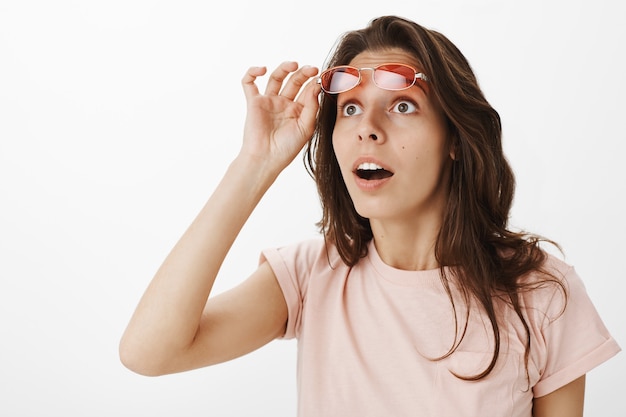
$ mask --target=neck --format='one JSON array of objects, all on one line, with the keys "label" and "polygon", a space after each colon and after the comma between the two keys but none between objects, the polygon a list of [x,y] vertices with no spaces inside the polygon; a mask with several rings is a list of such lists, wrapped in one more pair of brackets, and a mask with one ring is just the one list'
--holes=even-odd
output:
[{"label": "neck", "polygon": [[371,221],[374,242],[377,251],[382,260],[388,265],[398,269],[407,270],[423,270],[434,269],[440,266],[435,257],[435,244],[441,225],[441,219],[426,219],[421,222],[409,224],[405,222],[399,223],[393,223],[377,221]]}]

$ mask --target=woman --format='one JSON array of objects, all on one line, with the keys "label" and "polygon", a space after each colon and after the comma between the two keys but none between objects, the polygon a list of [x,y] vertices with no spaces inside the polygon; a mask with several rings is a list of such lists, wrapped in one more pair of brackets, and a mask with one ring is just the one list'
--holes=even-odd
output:
[{"label": "woman", "polygon": [[[479,416],[582,416],[585,373],[621,350],[606,330],[573,269],[540,249],[541,237],[511,231],[506,227],[514,189],[514,177],[502,151],[500,117],[485,99],[465,58],[446,37],[402,18],[388,16],[373,20],[367,28],[344,34],[324,72],[317,78],[318,69],[286,61],[271,74],[264,94],[260,94],[254,82],[266,68],[250,68],[242,82],[248,104],[242,149],[207,203],[164,262],[145,293],[123,337],[119,353],[125,365],[140,374],[159,375],[202,367],[239,357],[277,338],[298,337],[299,416],[375,416],[386,415]],[[306,144],[307,164],[318,185],[323,214],[319,225],[324,238],[264,251],[259,268],[239,286],[218,296],[208,297],[220,266],[241,228],[267,189]]]}]

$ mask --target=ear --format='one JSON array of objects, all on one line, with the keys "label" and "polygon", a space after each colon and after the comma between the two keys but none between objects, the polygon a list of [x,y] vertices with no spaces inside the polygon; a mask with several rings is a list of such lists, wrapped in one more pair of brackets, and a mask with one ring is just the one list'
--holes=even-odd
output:
[{"label": "ear", "polygon": [[448,136],[449,156],[452,161],[457,161],[460,157],[460,140],[456,131],[452,126],[450,122],[448,122],[449,126],[448,127]]},{"label": "ear", "polygon": [[449,156],[452,161],[458,161],[461,156],[461,148],[460,150],[461,142],[460,135],[458,131],[449,119],[446,119],[447,121],[448,142],[449,150]]},{"label": "ear", "polygon": [[456,161],[458,160],[459,153],[458,150],[458,142],[454,137],[450,142],[450,147],[449,154],[451,160]]}]

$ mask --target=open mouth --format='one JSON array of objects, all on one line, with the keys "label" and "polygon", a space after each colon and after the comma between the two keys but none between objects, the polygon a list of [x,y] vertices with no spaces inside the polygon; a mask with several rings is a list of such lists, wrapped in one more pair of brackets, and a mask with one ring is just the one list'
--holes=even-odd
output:
[{"label": "open mouth", "polygon": [[356,174],[359,178],[367,180],[378,180],[390,177],[394,174],[389,171],[374,163],[368,163],[366,162],[359,165],[355,171]]}]

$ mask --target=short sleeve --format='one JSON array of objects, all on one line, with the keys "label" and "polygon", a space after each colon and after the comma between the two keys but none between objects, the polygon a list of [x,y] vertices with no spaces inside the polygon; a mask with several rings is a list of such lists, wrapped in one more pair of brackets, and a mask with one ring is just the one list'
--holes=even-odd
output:
[{"label": "short sleeve", "polygon": [[283,339],[291,339],[297,337],[299,333],[304,302],[309,279],[313,266],[320,255],[320,251],[325,247],[322,239],[312,239],[283,247],[266,249],[262,251],[259,263],[267,261],[274,273],[284,296],[288,309],[288,317],[286,329]]},{"label": "short sleeve", "polygon": [[582,281],[573,268],[569,267],[565,273],[563,281],[565,285],[567,297],[564,310],[563,304],[552,299],[552,305],[548,307],[549,314],[544,322],[541,332],[542,341],[545,348],[544,359],[540,370],[541,378],[533,389],[534,397],[540,397],[546,395],[576,379],[617,354],[621,349],[617,343],[610,335],[588,295]]},{"label": "short sleeve", "polygon": [[290,339],[295,337],[297,318],[299,317],[302,305],[301,299],[297,285],[297,281],[293,278],[281,257],[277,249],[265,249],[262,253],[260,262],[267,261],[272,269],[275,275],[281,289],[287,305],[288,311],[288,319],[285,334],[281,337],[285,339]]}]

